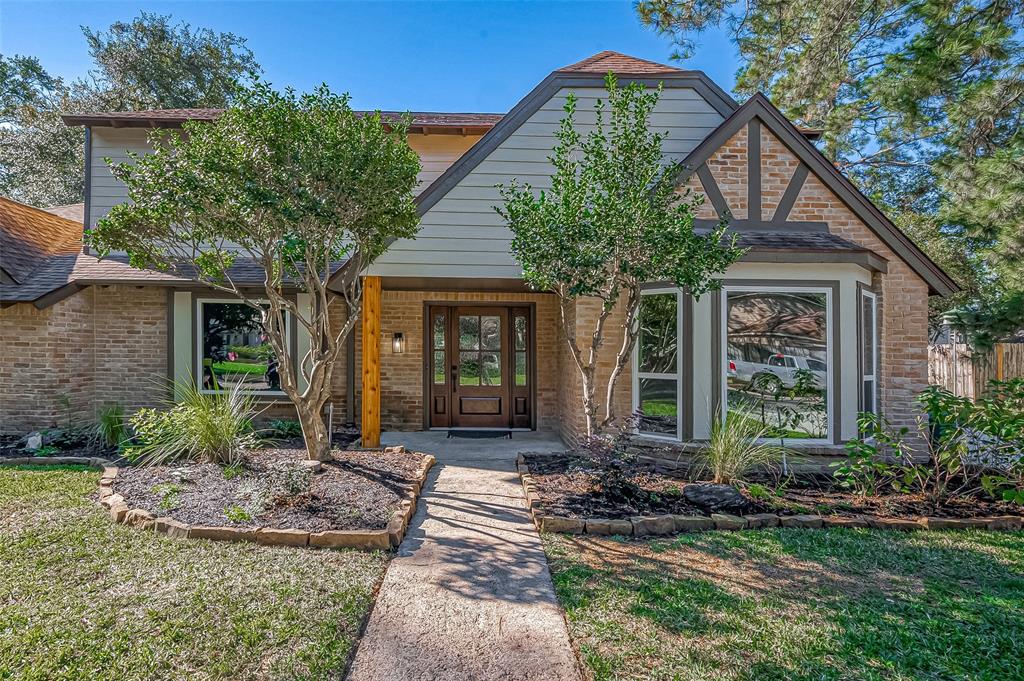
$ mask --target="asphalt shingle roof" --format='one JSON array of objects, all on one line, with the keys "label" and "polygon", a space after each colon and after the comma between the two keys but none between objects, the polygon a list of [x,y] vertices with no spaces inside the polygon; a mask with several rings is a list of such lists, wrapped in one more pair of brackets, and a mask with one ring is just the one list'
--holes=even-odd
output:
[{"label": "asphalt shingle roof", "polygon": [[17,283],[26,283],[33,271],[44,263],[51,255],[77,252],[81,248],[82,224],[0,196],[0,267]]}]

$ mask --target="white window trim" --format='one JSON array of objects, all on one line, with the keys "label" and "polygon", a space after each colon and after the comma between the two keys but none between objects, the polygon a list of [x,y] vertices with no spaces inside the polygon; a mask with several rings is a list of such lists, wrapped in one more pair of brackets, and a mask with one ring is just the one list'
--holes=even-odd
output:
[{"label": "white window trim", "polygon": [[[878,329],[878,298],[876,292],[866,289],[860,289],[861,296],[869,299],[871,303],[872,334],[870,351],[872,356],[872,365],[873,371],[869,374],[864,372],[863,361],[863,353],[860,358],[861,369],[860,386],[860,395],[858,400],[860,411],[864,411],[863,399],[864,391],[864,384],[870,381],[872,385],[872,393],[873,409],[871,413],[878,414],[879,410],[878,380],[879,358]],[[857,312],[863,325],[863,300],[858,300]],[[858,345],[863,342],[863,332],[858,340]],[[858,348],[862,353],[864,348]]]},{"label": "white window trim", "polygon": [[[836,331],[833,327],[833,311],[832,288],[816,286],[750,286],[722,285],[719,338],[720,342],[719,352],[721,373],[719,378],[721,389],[721,399],[720,418],[724,424],[728,411],[728,315],[728,292],[755,293],[819,293],[824,294],[826,302],[825,314],[826,318],[826,354],[827,358],[826,377],[827,396],[826,403],[826,438],[785,438],[787,447],[814,446],[834,444],[831,435],[836,427],[835,419],[834,398],[835,384],[834,380],[835,362],[833,342],[833,336]],[[778,438],[772,438],[766,441],[774,442]]]},{"label": "white window trim", "polygon": [[[676,372],[672,373],[639,372],[640,360],[640,338],[638,334],[632,353],[632,413],[636,414],[640,406],[639,383],[641,379],[675,380],[676,384],[677,411],[675,436],[644,431],[634,427],[634,433],[640,437],[669,442],[682,442],[684,388],[682,384],[683,346],[683,292],[676,287],[645,289],[641,291],[641,305],[643,296],[672,294],[676,296]],[[639,326],[639,314],[635,323]]]},{"label": "white window trim", "polygon": [[[195,317],[193,321],[195,328],[195,341],[193,361],[194,374],[198,389],[201,394],[221,394],[226,390],[211,390],[203,388],[203,378],[202,355],[204,326],[203,321],[203,305],[207,303],[222,304],[234,304],[245,305],[245,303],[229,298],[196,298]],[[283,390],[262,390],[244,389],[241,393],[258,397],[263,396],[278,397],[287,396]],[[286,343],[290,352],[294,352],[292,345],[292,315],[286,311],[285,315],[286,331]],[[267,299],[254,299],[258,303],[268,303]]]}]

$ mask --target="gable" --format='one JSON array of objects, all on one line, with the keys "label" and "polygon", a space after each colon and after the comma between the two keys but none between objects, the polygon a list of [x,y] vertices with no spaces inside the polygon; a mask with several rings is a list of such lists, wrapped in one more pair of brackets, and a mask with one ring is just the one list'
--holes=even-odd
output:
[{"label": "gable", "polygon": [[[548,159],[552,152],[565,101],[570,91],[577,96],[577,124],[584,133],[593,128],[595,101],[607,98],[602,74],[565,76],[555,73],[530,94],[468,152],[418,197],[421,219],[418,238],[398,240],[368,269],[367,274],[396,277],[519,279],[522,271],[509,252],[512,235],[494,208],[502,202],[497,184],[508,184],[514,179],[540,189],[548,189],[553,168]],[[731,109],[706,90],[702,80],[690,72],[680,72],[653,79],[634,78],[652,87],[663,81],[666,87],[651,117],[651,126],[668,134],[665,144],[666,160],[681,161],[724,120]]]},{"label": "gable", "polygon": [[705,204],[698,210],[699,226],[709,227],[725,216],[735,231],[810,232],[827,232],[854,242],[889,260],[899,260],[915,275],[926,282],[931,292],[947,296],[959,289],[955,282],[933,262],[816,149],[763,95],[757,94],[726,120],[685,158],[678,185],[706,196]]}]

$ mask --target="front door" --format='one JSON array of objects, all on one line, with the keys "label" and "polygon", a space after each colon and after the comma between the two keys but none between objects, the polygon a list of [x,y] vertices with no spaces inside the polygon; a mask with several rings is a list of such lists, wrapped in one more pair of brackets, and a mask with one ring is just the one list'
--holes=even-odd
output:
[{"label": "front door", "polygon": [[492,428],[531,427],[530,373],[532,369],[529,308],[502,306],[477,306],[431,305],[428,309],[428,336],[430,340],[427,374],[430,380],[428,400],[429,427],[472,428]]}]

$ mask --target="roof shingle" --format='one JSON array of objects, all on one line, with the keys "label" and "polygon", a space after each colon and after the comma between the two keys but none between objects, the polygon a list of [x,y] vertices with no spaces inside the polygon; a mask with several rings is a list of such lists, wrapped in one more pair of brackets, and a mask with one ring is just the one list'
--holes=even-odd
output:
[{"label": "roof shingle", "polygon": [[576,63],[560,68],[557,72],[580,73],[594,73],[605,74],[610,71],[617,74],[640,75],[646,75],[682,72],[679,68],[635,57],[612,51],[603,51]]},{"label": "roof shingle", "polygon": [[26,283],[32,272],[51,255],[74,253],[81,249],[83,228],[81,222],[75,222],[38,208],[0,197],[0,267],[17,283]]}]

